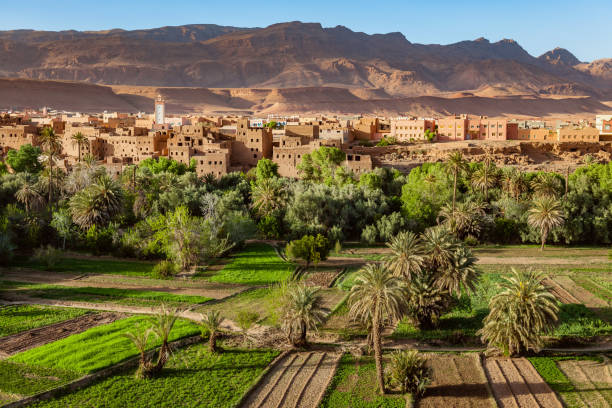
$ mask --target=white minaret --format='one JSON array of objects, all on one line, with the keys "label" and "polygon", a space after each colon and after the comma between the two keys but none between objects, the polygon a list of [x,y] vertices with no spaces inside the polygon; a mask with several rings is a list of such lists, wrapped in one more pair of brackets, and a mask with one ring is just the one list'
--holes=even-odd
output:
[{"label": "white minaret", "polygon": [[165,101],[161,95],[158,95],[155,101],[155,124],[159,125],[163,125],[165,122]]}]

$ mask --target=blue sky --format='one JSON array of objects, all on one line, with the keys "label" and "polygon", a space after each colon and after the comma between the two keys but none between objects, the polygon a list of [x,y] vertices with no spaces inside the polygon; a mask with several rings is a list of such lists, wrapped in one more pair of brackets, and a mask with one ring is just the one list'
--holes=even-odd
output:
[{"label": "blue sky", "polygon": [[191,0],[95,0],[28,0],[24,1],[0,0],[1,30],[28,28],[50,30],[76,29],[81,30],[98,30],[114,28],[132,29],[196,23],[204,23],[248,27],[262,27],[279,22],[298,20],[306,22],[320,22],[324,27],[343,25],[355,31],[370,33],[402,32],[410,42],[446,44],[481,37],[494,41],[504,38],[516,39],[528,52],[536,56],[558,46],[566,48],[583,61],[612,57],[612,23],[610,19],[611,0],[529,0],[511,0],[503,4],[498,0],[425,0],[381,1],[371,0],[335,1],[331,0],[283,1],[227,0],[223,1]]}]

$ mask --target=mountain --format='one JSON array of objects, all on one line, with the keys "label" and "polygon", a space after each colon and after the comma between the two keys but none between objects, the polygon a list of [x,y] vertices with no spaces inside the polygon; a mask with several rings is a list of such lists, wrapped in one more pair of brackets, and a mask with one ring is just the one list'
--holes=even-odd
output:
[{"label": "mountain", "polygon": [[448,97],[464,93],[478,97],[539,96],[585,97],[604,98],[612,89],[612,70],[609,59],[582,64],[567,50],[557,48],[537,58],[525,51],[515,40],[506,39],[494,43],[483,38],[446,45],[412,43],[400,33],[377,34],[369,35],[340,26],[325,28],[317,23],[287,22],[260,28],[242,28],[202,24],[129,31],[119,29],[104,31],[65,31],[55,32],[26,30],[0,31],[0,77],[11,78],[81,82],[96,84],[165,87],[228,88],[343,88],[364,93],[383,94],[391,98],[419,97],[424,95]]},{"label": "mountain", "polygon": [[577,65],[581,63],[572,53],[565,49],[557,47],[553,50],[547,52],[541,55],[539,58],[541,60],[551,64],[556,64],[568,66],[573,66]]}]

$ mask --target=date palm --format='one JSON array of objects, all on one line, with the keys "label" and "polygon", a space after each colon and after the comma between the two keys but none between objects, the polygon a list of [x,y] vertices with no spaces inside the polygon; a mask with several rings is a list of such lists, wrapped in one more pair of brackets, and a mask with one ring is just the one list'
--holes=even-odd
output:
[{"label": "date palm", "polygon": [[497,169],[494,164],[490,161],[485,161],[472,175],[471,180],[472,186],[476,189],[480,189],[483,193],[485,200],[488,199],[488,192],[489,188],[493,188],[496,185]]},{"label": "date palm", "polygon": [[45,127],[39,136],[39,142],[43,150],[43,161],[48,170],[48,202],[52,203],[52,188],[53,184],[52,180],[53,174],[53,167],[54,163],[60,156],[62,147],[59,135],[55,134],[53,128]]},{"label": "date palm", "polygon": [[282,327],[285,332],[290,343],[295,346],[302,346],[306,344],[306,335],[308,329],[316,329],[323,321],[325,317],[325,313],[322,308],[321,299],[318,287],[310,287],[302,285],[296,285],[287,289],[283,297],[282,316]]},{"label": "date palm", "polygon": [[533,180],[531,184],[536,196],[541,197],[558,198],[563,187],[561,180],[557,174],[552,172],[548,172],[546,173],[541,173]]},{"label": "date palm", "polygon": [[424,259],[420,242],[418,236],[412,232],[407,231],[399,233],[390,240],[387,245],[391,252],[385,259],[387,268],[396,276],[407,280],[411,279],[413,274],[421,272],[424,263]]},{"label": "date palm", "polygon": [[281,178],[265,178],[258,181],[252,188],[252,202],[253,207],[260,216],[264,217],[281,207],[285,196]]},{"label": "date palm", "polygon": [[428,272],[416,276],[408,283],[406,300],[407,304],[407,314],[411,319],[415,326],[422,328],[429,328],[436,327],[440,317],[446,309],[449,302],[449,293],[437,284],[436,273]]},{"label": "date palm", "polygon": [[383,374],[382,357],[381,332],[384,325],[388,322],[394,321],[400,318],[405,307],[406,292],[401,279],[397,277],[389,270],[380,264],[368,264],[362,268],[358,274],[349,296],[350,314],[365,324],[371,323],[371,328],[378,384],[380,392],[384,394],[385,390]]},{"label": "date palm", "polygon": [[527,190],[528,186],[523,173],[519,170],[515,168],[511,168],[505,170],[502,175],[502,186],[507,195],[511,196],[515,199],[518,199],[521,194]]},{"label": "date palm", "polygon": [[541,237],[541,246],[540,250],[543,252],[546,240],[551,230],[564,224],[563,212],[560,202],[554,198],[546,196],[534,199],[532,208],[529,209],[528,222],[531,227],[539,230]]},{"label": "date palm", "polygon": [[36,184],[29,181],[27,175],[26,175],[20,188],[16,191],[15,196],[16,200],[25,206],[26,212],[29,215],[30,210],[40,208],[44,203],[44,198],[37,189]]},{"label": "date palm", "polygon": [[426,264],[432,271],[436,271],[439,269],[451,264],[453,259],[454,253],[457,248],[457,244],[455,239],[444,226],[440,226],[428,228],[421,236],[421,240]]},{"label": "date palm", "polygon": [[471,201],[467,201],[462,203],[458,203],[454,210],[447,204],[441,208],[438,217],[445,221],[441,224],[444,226],[452,233],[456,235],[457,237],[462,238],[470,234],[476,236],[480,233],[481,227],[481,221],[485,214],[485,207],[483,204]]},{"label": "date palm", "polygon": [[461,245],[454,253],[452,262],[445,268],[438,272],[435,283],[439,287],[452,295],[461,296],[462,292],[475,293],[476,286],[479,277],[479,273],[476,268],[476,258],[469,249]]},{"label": "date palm", "polygon": [[558,313],[559,309],[555,298],[542,283],[544,276],[541,272],[527,271],[518,272],[512,268],[512,276],[504,277],[501,286],[502,291],[492,298],[489,305],[490,311],[488,315],[484,320],[484,326],[478,333],[489,346],[503,350],[506,355],[515,355],[528,350],[540,351],[543,343],[541,335],[545,332],[551,330],[558,319]]},{"label": "date palm", "polygon": [[94,184],[84,190],[80,191],[71,198],[69,205],[73,221],[82,228],[86,229],[94,225],[102,225],[108,222],[121,211],[123,203],[123,192],[120,186],[108,176],[105,175],[98,178]]},{"label": "date palm", "polygon": [[151,332],[162,342],[158,355],[157,363],[151,368],[151,375],[155,375],[159,374],[169,359],[171,350],[168,341],[171,332],[178,317],[178,312],[174,309],[168,309],[162,304],[161,311],[156,315]]},{"label": "date palm", "polygon": [[206,328],[209,333],[209,351],[214,354],[217,351],[216,342],[218,336],[221,330],[221,325],[224,320],[219,311],[213,310],[209,310],[206,314],[202,314],[201,317],[202,326]]},{"label": "date palm", "polygon": [[77,144],[78,150],[78,162],[81,162],[81,151],[83,146],[89,146],[90,144],[89,139],[80,132],[78,132],[71,137],[73,145]]},{"label": "date palm", "polygon": [[148,329],[144,331],[129,332],[121,334],[130,340],[134,345],[137,349],[140,357],[139,362],[139,367],[134,376],[139,379],[146,378],[149,374],[150,369],[151,371],[151,362],[146,353],[147,349],[148,343],[149,338],[152,332],[151,329]]},{"label": "date palm", "polygon": [[452,174],[453,178],[453,187],[452,208],[455,208],[456,199],[457,183],[459,175],[464,172],[468,169],[468,165],[463,156],[461,152],[455,152],[450,154],[446,161],[445,166],[448,172]]}]

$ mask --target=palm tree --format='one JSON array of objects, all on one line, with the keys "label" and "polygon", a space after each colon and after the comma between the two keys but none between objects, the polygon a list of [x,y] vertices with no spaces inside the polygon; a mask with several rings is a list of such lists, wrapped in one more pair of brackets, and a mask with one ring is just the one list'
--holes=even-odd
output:
[{"label": "palm tree", "polygon": [[105,175],[98,178],[95,183],[86,189],[79,192],[72,197],[69,204],[72,216],[75,223],[84,229],[88,228],[95,224],[104,224],[109,221],[121,211],[123,202],[123,192],[118,184],[108,176]]},{"label": "palm tree", "polygon": [[525,192],[528,186],[523,173],[519,170],[515,168],[511,168],[505,170],[502,175],[502,186],[507,195],[511,196],[516,199],[518,199],[521,193]]},{"label": "palm tree", "polygon": [[277,178],[265,178],[258,181],[252,188],[252,199],[253,207],[261,217],[265,217],[280,207],[284,201],[284,192],[281,179]]},{"label": "palm tree", "polygon": [[560,177],[556,173],[550,172],[539,174],[532,182],[532,187],[537,197],[545,197],[556,198],[559,196],[562,189],[562,182]]},{"label": "palm tree", "polygon": [[73,145],[76,144],[78,147],[78,162],[81,162],[81,151],[83,146],[89,146],[90,144],[89,139],[80,132],[78,132],[71,137]]},{"label": "palm tree", "polygon": [[494,164],[490,161],[485,161],[482,166],[477,169],[472,175],[471,182],[474,188],[482,190],[484,196],[486,201],[488,198],[488,189],[494,187],[496,183],[497,169]]},{"label": "palm tree", "polygon": [[471,234],[475,236],[479,234],[481,229],[481,220],[486,215],[484,204],[478,203],[471,201],[467,201],[462,203],[458,203],[454,210],[447,204],[441,208],[438,217],[444,219],[443,225],[452,233],[456,235],[459,239]]},{"label": "palm tree", "polygon": [[436,327],[440,317],[446,309],[449,302],[449,294],[437,284],[436,273],[429,272],[415,276],[408,284],[407,291],[407,314],[411,319],[414,325],[420,328],[429,328]]},{"label": "palm tree", "polygon": [[421,240],[426,263],[431,271],[436,271],[439,269],[451,264],[457,245],[456,241],[446,228],[442,226],[428,228],[421,236]]},{"label": "palm tree", "polygon": [[437,179],[434,173],[429,173],[425,176],[424,180],[429,186],[429,199],[433,201],[435,183],[437,182]]},{"label": "palm tree", "polygon": [[461,296],[462,291],[474,293],[479,276],[479,273],[476,268],[476,258],[468,248],[461,246],[455,252],[451,264],[447,267],[438,272],[435,282],[437,286],[453,295]]},{"label": "palm tree", "polygon": [[410,280],[413,274],[421,272],[424,263],[424,259],[418,236],[412,232],[407,231],[399,233],[390,240],[387,244],[391,252],[385,259],[387,267],[395,276]]},{"label": "palm tree", "polygon": [[139,364],[139,368],[136,372],[135,377],[140,379],[148,377],[151,367],[151,363],[149,358],[147,357],[146,352],[149,338],[152,332],[151,329],[148,329],[144,331],[138,331],[135,333],[131,332],[123,333],[122,335],[130,340],[134,344],[138,351],[140,356]]},{"label": "palm tree", "polygon": [[551,197],[544,196],[533,201],[533,206],[529,211],[528,222],[531,227],[540,230],[541,238],[541,246],[540,250],[543,251],[549,232],[556,227],[560,226],[564,223],[563,212],[559,201]]},{"label": "palm tree", "polygon": [[15,194],[17,201],[21,203],[25,206],[26,211],[27,215],[33,207],[35,209],[41,207],[44,203],[44,198],[36,188],[36,184],[31,182],[27,180],[27,175],[26,175],[22,184]]},{"label": "palm tree", "polygon": [[381,331],[386,322],[393,321],[400,318],[404,309],[406,292],[401,280],[393,275],[391,271],[379,264],[368,264],[361,269],[349,294],[350,315],[366,324],[371,321],[371,327],[378,383],[381,394],[385,392],[383,375],[382,358]]},{"label": "palm tree", "polygon": [[468,166],[466,161],[465,161],[461,152],[455,152],[450,154],[447,160],[445,165],[447,169],[453,176],[453,191],[452,208],[455,209],[456,197],[457,183],[458,177],[461,173],[467,170]]},{"label": "palm tree", "polygon": [[210,310],[205,314],[201,314],[202,321],[202,325],[208,330],[209,334],[209,351],[214,354],[217,351],[216,342],[218,335],[220,332],[221,325],[224,320],[219,311],[214,310]]},{"label": "palm tree", "polygon": [[517,272],[513,267],[511,276],[505,277],[501,287],[502,291],[492,298],[489,305],[490,310],[489,314],[484,320],[484,326],[478,333],[489,345],[503,350],[506,355],[515,355],[527,350],[539,351],[542,345],[541,334],[553,328],[555,323],[558,319],[558,310],[557,301],[542,283],[544,276],[541,272],[528,271],[524,272]]},{"label": "palm tree", "polygon": [[302,346],[306,344],[306,335],[308,329],[314,329],[323,322],[325,314],[322,309],[321,298],[318,287],[310,287],[302,285],[297,285],[287,289],[283,301],[283,308],[282,327],[286,334],[289,342],[294,346]]},{"label": "palm tree", "polygon": [[160,313],[158,313],[151,329],[152,333],[161,340],[162,344],[159,351],[157,363],[151,369],[151,375],[159,374],[169,359],[171,350],[168,341],[171,332],[175,323],[178,318],[177,310],[167,309],[163,304]]},{"label": "palm tree", "polygon": [[61,141],[59,135],[56,135],[52,127],[45,127],[42,131],[39,137],[39,141],[43,149],[43,153],[45,165],[48,167],[48,183],[49,193],[48,199],[49,205],[52,201],[52,185],[53,167],[55,160],[61,155]]}]

